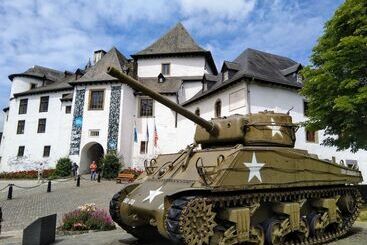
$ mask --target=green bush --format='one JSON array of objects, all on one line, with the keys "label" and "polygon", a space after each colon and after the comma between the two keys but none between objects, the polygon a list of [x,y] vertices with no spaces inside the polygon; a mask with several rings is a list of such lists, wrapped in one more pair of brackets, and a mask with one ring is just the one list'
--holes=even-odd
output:
[{"label": "green bush", "polygon": [[55,175],[60,177],[64,177],[72,175],[71,174],[71,169],[72,163],[70,159],[66,157],[59,159],[56,165]]},{"label": "green bush", "polygon": [[101,159],[102,169],[102,176],[107,179],[109,179],[116,178],[121,169],[123,165],[120,161],[120,157],[115,153],[108,153]]}]

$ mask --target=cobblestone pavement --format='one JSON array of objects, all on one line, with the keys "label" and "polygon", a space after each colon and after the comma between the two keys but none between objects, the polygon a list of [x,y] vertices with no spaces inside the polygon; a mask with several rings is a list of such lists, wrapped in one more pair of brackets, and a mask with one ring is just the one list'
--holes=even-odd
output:
[{"label": "cobblestone pavement", "polygon": [[[161,241],[154,243],[143,243],[137,240],[123,230],[119,228],[113,231],[101,232],[93,232],[80,235],[68,236],[62,236],[56,237],[56,241],[55,244],[60,245],[127,245],[167,245],[172,244],[166,241]],[[333,242],[328,245],[355,245],[366,244],[367,238],[367,222],[357,222],[354,226],[349,234],[344,238],[334,242]],[[21,232],[15,233],[8,232],[0,236],[0,244],[9,245],[16,245],[21,244]]]},{"label": "cobblestone pavement", "polygon": [[[52,182],[52,192],[47,194],[47,182],[38,187],[33,189],[21,189],[15,186],[14,187],[12,200],[7,200],[7,188],[0,192],[0,207],[2,207],[3,215],[2,230],[3,232],[23,229],[32,222],[39,217],[51,214],[57,213],[58,223],[59,224],[64,213],[74,210],[79,206],[86,203],[96,203],[97,207],[108,209],[109,201],[113,195],[124,186],[113,181],[103,181],[99,183],[82,178],[80,187],[76,187],[76,183],[73,179],[66,182]],[[16,181],[2,180],[0,183],[0,190],[9,183],[13,183],[18,186],[24,187],[28,187],[37,185],[37,181]]]},{"label": "cobblestone pavement", "polygon": [[[47,183],[33,189],[21,189],[14,187],[14,200],[6,200],[7,196],[7,189],[0,191],[0,205],[3,210],[3,231],[0,237],[0,244],[12,245],[21,244],[22,238],[22,229],[32,222],[38,217],[50,214],[58,213],[58,224],[63,214],[74,209],[83,204],[94,202],[98,207],[107,209],[112,195],[121,189],[123,185],[117,184],[113,181],[103,181],[100,183],[82,179],[81,183],[81,187],[75,187],[76,183],[72,180],[66,182],[52,183],[52,193],[46,193]],[[70,236],[58,236],[56,239],[56,244],[61,245],[72,245],[76,244],[85,245],[144,245],[138,241],[121,229],[119,227],[117,230],[105,232],[94,232],[80,235]],[[367,244],[367,222],[357,222],[350,233],[345,237],[338,241],[330,243],[332,245],[347,245]],[[0,190],[9,183],[13,183],[19,186],[26,187],[37,185],[37,181],[2,181],[0,183]],[[171,243],[165,241],[161,241],[152,245],[167,245]]]}]

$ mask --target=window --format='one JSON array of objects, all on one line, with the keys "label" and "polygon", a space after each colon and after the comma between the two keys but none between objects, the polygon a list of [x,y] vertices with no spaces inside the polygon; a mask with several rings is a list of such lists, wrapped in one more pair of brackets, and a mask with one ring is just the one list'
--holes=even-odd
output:
[{"label": "window", "polygon": [[46,119],[39,119],[38,122],[38,128],[37,133],[45,133],[46,127]]},{"label": "window", "polygon": [[28,99],[22,99],[20,100],[19,109],[19,114],[26,114],[27,112]]},{"label": "window", "polygon": [[17,134],[24,134],[25,124],[25,120],[20,120],[18,121],[17,130]]},{"label": "window", "polygon": [[36,84],[35,83],[31,83],[31,87],[30,88],[32,89],[36,88]]},{"label": "window", "polygon": [[223,81],[225,81],[229,79],[229,73],[230,72],[226,71],[223,73]]},{"label": "window", "polygon": [[318,136],[317,131],[311,131],[306,129],[306,142],[311,143],[318,143]]},{"label": "window", "polygon": [[153,99],[149,98],[140,98],[139,109],[139,113],[140,117],[152,117],[153,115]]},{"label": "window", "polygon": [[147,153],[148,143],[147,141],[141,141],[140,146],[140,154],[145,154]]},{"label": "window", "polygon": [[73,107],[69,106],[66,106],[65,108],[65,112],[66,114],[70,114],[71,112],[71,108]]},{"label": "window", "polygon": [[200,109],[198,108],[196,108],[195,113],[195,115],[200,116]]},{"label": "window", "polygon": [[215,117],[221,117],[221,100],[218,99],[215,103]]},{"label": "window", "polygon": [[40,98],[40,103],[39,112],[47,112],[48,110],[49,100],[49,96],[45,96]]},{"label": "window", "polygon": [[104,90],[92,90],[90,91],[89,106],[89,110],[103,110],[104,98]]},{"label": "window", "polygon": [[99,136],[99,130],[90,130],[90,136],[95,137]]},{"label": "window", "polygon": [[43,155],[43,157],[49,157],[50,155],[51,146],[44,146]]},{"label": "window", "polygon": [[24,156],[25,146],[19,146],[18,149],[17,157],[23,157]]},{"label": "window", "polygon": [[305,99],[303,102],[303,106],[304,116],[306,116],[307,118],[308,114],[308,103]]},{"label": "window", "polygon": [[164,75],[170,75],[170,64],[168,63],[163,63],[162,66],[161,73]]}]

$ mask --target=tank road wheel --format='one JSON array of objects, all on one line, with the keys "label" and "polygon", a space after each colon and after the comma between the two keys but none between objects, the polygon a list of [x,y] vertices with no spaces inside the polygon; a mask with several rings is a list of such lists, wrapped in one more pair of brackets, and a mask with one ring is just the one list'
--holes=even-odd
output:
[{"label": "tank road wheel", "polygon": [[268,245],[269,244],[274,245],[283,244],[284,242],[284,234],[282,226],[281,221],[273,218],[266,220],[263,226],[264,226],[265,235],[265,239]]},{"label": "tank road wheel", "polygon": [[214,227],[217,225],[214,219],[216,215],[212,210],[212,205],[204,198],[191,198],[180,198],[174,201],[171,207],[168,211],[166,222],[166,227],[170,238],[175,242],[190,245],[198,245],[209,244],[209,240],[214,234]]},{"label": "tank road wheel", "polygon": [[346,193],[346,194],[340,197],[338,201],[338,206],[343,213],[351,214],[355,212],[357,207],[356,208],[356,203],[354,199],[350,194],[351,193]]},{"label": "tank road wheel", "polygon": [[120,217],[120,207],[121,203],[126,196],[126,193],[124,189],[114,195],[110,202],[109,212],[113,221],[117,223],[124,230],[140,240],[145,242],[161,240],[164,237],[160,236],[160,235],[155,227],[147,226],[133,227],[128,225],[124,223],[123,222]]},{"label": "tank road wheel", "polygon": [[313,212],[307,217],[310,231],[310,235],[315,236],[319,236],[323,234],[324,230],[324,229],[328,224],[328,215],[326,212],[322,214],[316,213],[317,212]]}]

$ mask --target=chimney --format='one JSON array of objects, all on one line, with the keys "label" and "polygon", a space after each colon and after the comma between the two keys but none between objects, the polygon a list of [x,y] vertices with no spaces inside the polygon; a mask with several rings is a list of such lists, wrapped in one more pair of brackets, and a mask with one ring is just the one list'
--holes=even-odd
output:
[{"label": "chimney", "polygon": [[98,50],[94,51],[94,64],[96,64],[99,60],[103,59],[102,58],[106,53],[106,51],[102,50]]}]

